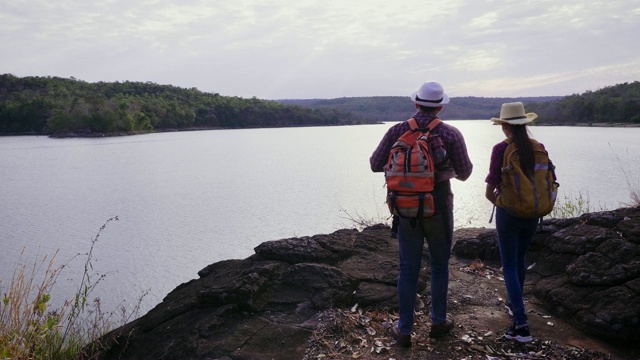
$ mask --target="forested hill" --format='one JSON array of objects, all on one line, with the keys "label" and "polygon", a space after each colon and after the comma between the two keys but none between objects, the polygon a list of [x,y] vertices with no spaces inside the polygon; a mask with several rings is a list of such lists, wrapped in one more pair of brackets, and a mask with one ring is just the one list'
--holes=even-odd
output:
[{"label": "forested hill", "polygon": [[[387,97],[363,97],[339,98],[326,100],[322,99],[305,99],[301,100],[291,99],[279,100],[282,104],[298,105],[316,109],[334,109],[355,114],[364,118],[382,121],[394,121],[405,120],[414,113],[414,105],[408,96],[389,96]],[[494,98],[472,97],[452,97],[450,102],[441,113],[443,118],[451,120],[458,120],[489,119],[498,115],[502,103],[508,102],[521,101],[525,104],[535,102],[553,102],[563,97],[553,97]]]},{"label": "forested hill", "polygon": [[[608,123],[612,124],[623,123],[633,123],[640,124],[640,82],[636,81],[632,83],[619,84],[594,91],[563,97],[554,96],[544,97],[498,98],[468,97],[454,97],[441,113],[444,119],[488,119],[499,116],[501,103],[519,101],[524,103],[527,112],[536,112],[539,116],[537,124],[579,124]],[[370,97],[340,98],[327,100],[319,99],[293,100],[279,100],[284,104],[293,104],[316,109],[323,109],[334,108],[345,112],[349,112],[364,118],[385,121],[394,121],[403,120],[412,115],[413,105],[408,96],[391,96],[389,97]]]},{"label": "forested hill", "polygon": [[[216,93],[206,93],[194,88],[188,89],[148,82],[107,82],[89,83],[72,78],[46,77],[17,77],[10,74],[0,75],[0,135],[15,134],[42,134],[59,135],[78,134],[84,136],[99,134],[127,134],[176,129],[285,127],[296,126],[346,125],[404,120],[413,114],[413,105],[408,96],[360,97],[329,99],[291,99],[275,101],[223,96]],[[523,101],[527,111],[537,112],[541,124],[640,123],[640,82],[635,81],[564,97],[487,98],[477,97],[454,97],[442,112],[443,119],[487,119],[498,116],[501,104],[506,102]]]},{"label": "forested hill", "polygon": [[359,118],[353,114],[331,109],[312,109],[253,98],[228,97],[213,93],[205,93],[194,88],[188,89],[148,82],[106,82],[90,83],[73,79],[54,77],[18,77],[8,74],[0,75],[0,134],[42,134],[61,135],[76,134],[87,136],[98,134],[126,134],[177,129],[182,130],[200,128],[244,128],[359,124],[373,120]]},{"label": "forested hill", "polygon": [[622,124],[627,123],[640,124],[640,81],[614,85],[595,91],[588,91],[582,94],[574,94],[553,102],[543,102],[531,104],[527,109],[537,113],[542,123],[566,124],[593,124],[597,123],[614,124]]}]

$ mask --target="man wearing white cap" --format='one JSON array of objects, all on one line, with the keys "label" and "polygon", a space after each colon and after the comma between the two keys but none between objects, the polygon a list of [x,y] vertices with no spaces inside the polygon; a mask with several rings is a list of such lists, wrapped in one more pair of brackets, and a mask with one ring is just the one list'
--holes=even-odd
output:
[{"label": "man wearing white cap", "polygon": [[[435,169],[436,182],[433,193],[435,213],[432,217],[408,218],[401,217],[398,225],[397,236],[399,244],[399,272],[398,282],[399,322],[392,327],[393,334],[399,345],[406,347],[411,346],[411,334],[413,326],[418,279],[421,266],[423,245],[426,239],[429,252],[431,303],[431,322],[430,337],[439,337],[447,334],[454,328],[454,319],[447,314],[447,298],[449,278],[449,260],[451,251],[453,232],[453,197],[449,180],[453,178],[463,181],[470,177],[473,167],[467,152],[465,141],[459,130],[449,124],[442,122],[429,133],[438,136],[442,140],[448,159]],[[438,114],[450,100],[438,82],[426,82],[410,97],[417,111],[413,116],[420,129],[427,129],[431,121],[438,118]],[[394,143],[406,132],[410,130],[409,122],[405,121],[393,126],[388,130],[371,156],[370,163],[373,172],[383,172]]]}]

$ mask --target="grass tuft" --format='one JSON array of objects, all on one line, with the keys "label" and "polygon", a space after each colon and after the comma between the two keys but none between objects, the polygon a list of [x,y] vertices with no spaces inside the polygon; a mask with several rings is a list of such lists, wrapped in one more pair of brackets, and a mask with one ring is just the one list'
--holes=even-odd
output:
[{"label": "grass tuft", "polygon": [[[65,360],[79,358],[91,358],[87,355],[94,352],[99,345],[94,341],[116,326],[123,325],[137,315],[143,296],[139,300],[134,310],[129,315],[122,305],[120,309],[110,312],[102,311],[99,298],[91,298],[91,294],[105,276],[93,273],[92,262],[94,248],[102,232],[110,221],[119,221],[117,216],[107,220],[100,229],[92,242],[88,253],[77,255],[62,265],[56,266],[57,251],[50,257],[46,255],[39,261],[35,261],[33,265],[28,265],[22,260],[26,252],[23,250],[10,283],[2,295],[0,306],[0,358],[5,359]],[[62,306],[54,309],[50,307],[51,295],[61,271],[74,259],[81,256],[85,256],[84,271],[77,291],[64,301]],[[87,344],[94,344],[88,348]]]},{"label": "grass tuft", "polygon": [[389,221],[392,217],[390,214],[385,217],[378,213],[376,217],[366,217],[357,212],[357,211],[353,214],[350,213],[345,209],[341,207],[339,211],[345,215],[341,217],[346,220],[359,230],[375,225],[379,224],[383,224],[388,225]]},{"label": "grass tuft", "polygon": [[548,216],[552,218],[572,218],[581,216],[583,214],[598,211],[603,211],[607,210],[606,206],[600,204],[596,207],[592,206],[588,193],[584,196],[580,191],[576,194],[572,194],[564,195],[563,199],[558,199],[552,211]]},{"label": "grass tuft", "polygon": [[623,205],[628,206],[640,206],[640,166],[635,170],[636,175],[634,176],[631,169],[629,158],[628,149],[627,152],[627,157],[626,166],[623,165],[622,161],[618,155],[613,149],[609,142],[609,146],[613,152],[625,180],[631,201],[630,203],[623,203]]}]

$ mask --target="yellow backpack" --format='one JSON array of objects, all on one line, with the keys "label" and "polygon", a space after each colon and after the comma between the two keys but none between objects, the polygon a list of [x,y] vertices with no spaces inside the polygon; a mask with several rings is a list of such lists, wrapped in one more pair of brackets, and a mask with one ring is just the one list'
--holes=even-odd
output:
[{"label": "yellow backpack", "polygon": [[515,144],[510,140],[505,140],[508,144],[504,154],[502,171],[500,192],[496,200],[496,205],[505,209],[512,215],[521,218],[537,218],[545,216],[551,212],[556,201],[558,184],[556,181],[555,168],[543,146],[535,140],[531,139],[534,152],[535,163],[534,174],[532,178],[526,176],[520,165],[520,158]]}]

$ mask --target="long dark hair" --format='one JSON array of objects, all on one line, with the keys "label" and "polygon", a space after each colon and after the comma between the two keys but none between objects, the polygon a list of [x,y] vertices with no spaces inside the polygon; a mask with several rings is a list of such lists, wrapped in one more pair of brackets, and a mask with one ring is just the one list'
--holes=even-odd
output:
[{"label": "long dark hair", "polygon": [[534,175],[535,160],[533,147],[526,125],[509,125],[513,141],[518,151],[521,168],[529,178]]}]

